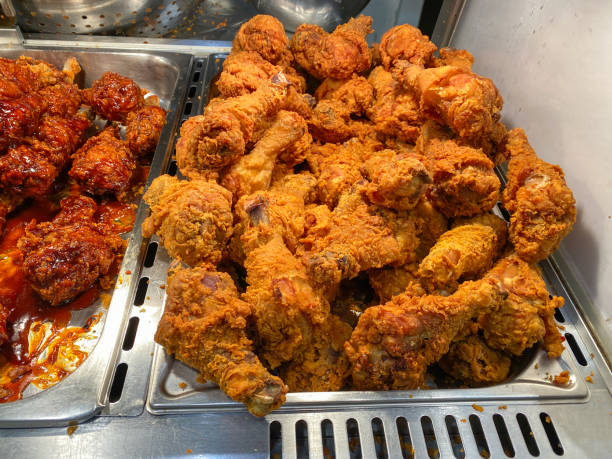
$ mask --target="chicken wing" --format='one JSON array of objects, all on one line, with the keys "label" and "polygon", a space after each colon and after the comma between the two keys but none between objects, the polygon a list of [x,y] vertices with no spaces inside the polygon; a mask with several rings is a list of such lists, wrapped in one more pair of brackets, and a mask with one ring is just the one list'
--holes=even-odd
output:
[{"label": "chicken wing", "polygon": [[508,182],[503,194],[502,203],[511,214],[510,227],[510,238],[519,256],[531,263],[544,259],[557,249],[561,241],[571,230],[576,218],[576,208],[574,196],[566,183],[562,169],[558,166],[552,165],[538,158],[522,129],[518,128],[508,132],[506,148],[510,155],[508,167]]},{"label": "chicken wing", "polygon": [[418,65],[423,67],[432,62],[433,54],[437,48],[429,39],[426,35],[423,35],[419,29],[408,24],[402,24],[394,27],[390,29],[382,36],[380,46],[380,52],[383,66],[386,70],[390,70],[398,61],[406,61],[412,64]]},{"label": "chicken wing", "polygon": [[166,111],[160,107],[156,106],[144,106],[141,109],[129,112],[126,119],[126,142],[131,152],[137,157],[145,155],[154,151],[157,146],[163,127],[166,121]]},{"label": "chicken wing", "polygon": [[180,137],[176,146],[176,156],[178,165],[182,173],[190,178],[196,178],[207,171],[216,171],[237,161],[245,152],[247,146],[256,141],[270,121],[279,111],[286,95],[288,82],[281,72],[253,93],[209,104],[202,115],[189,118],[181,127]]},{"label": "chicken wing", "polygon": [[144,104],[143,90],[131,79],[120,75],[114,72],[105,72],[100,79],[94,81],[91,88],[85,89],[82,92],[83,102],[91,107],[97,114],[110,121],[115,121],[124,122],[128,114],[133,111],[140,109]]},{"label": "chicken wing", "polygon": [[393,389],[400,390],[415,389],[424,385],[426,369],[429,365],[436,362],[449,350],[451,343],[471,319],[494,308],[502,301],[504,296],[503,287],[491,279],[464,282],[453,295],[447,297],[432,295],[417,297],[405,295],[398,295],[384,305],[369,308],[361,316],[358,324],[345,346],[345,350],[351,364],[353,384],[358,390],[384,390]]},{"label": "chicken wing", "polygon": [[350,78],[353,73],[360,73],[369,69],[371,65],[371,55],[365,37],[372,32],[371,26],[373,18],[366,16],[351,19],[345,24],[339,25],[330,35],[319,26],[308,24],[303,24],[298,27],[290,42],[290,47],[297,63],[311,75],[320,80],[327,78],[344,79]]},{"label": "chicken wing", "polygon": [[143,223],[143,237],[150,237],[155,233],[159,235],[162,244],[173,258],[179,258],[192,267],[202,263],[218,264],[221,259],[224,248],[232,233],[232,216],[231,209],[232,197],[230,192],[215,183],[201,180],[185,181],[166,175],[162,175],[154,180],[144,195],[144,200],[151,208],[151,215]]},{"label": "chicken wing", "polygon": [[287,388],[279,378],[270,374],[261,363],[253,351],[253,346],[246,333],[247,322],[252,313],[251,306],[238,298],[238,292],[229,275],[211,270],[204,266],[193,268],[174,267],[168,278],[166,305],[154,339],[178,359],[198,370],[204,378],[217,384],[231,398],[244,404],[251,413],[257,416],[264,416],[284,403]]},{"label": "chicken wing", "polygon": [[37,223],[33,221],[29,224],[23,237],[19,240],[18,245],[24,256],[23,271],[30,285],[39,295],[54,307],[73,298],[90,287],[100,278],[110,273],[113,265],[124,249],[124,242],[118,235],[110,233],[101,225],[97,224],[93,218],[97,205],[92,199],[84,196],[64,198],[61,203],[62,209],[52,222]]},{"label": "chicken wing", "polygon": [[109,193],[113,194],[119,198],[127,191],[131,183],[132,175],[136,167],[135,158],[125,143],[119,137],[119,128],[112,124],[95,136],[88,139],[82,147],[74,153],[72,166],[69,172],[69,176],[82,186],[88,193],[101,195]]},{"label": "chicken wing", "polygon": [[508,352],[515,355],[519,355],[539,341],[543,339],[544,347],[551,358],[560,356],[563,350],[562,338],[555,322],[554,315],[555,308],[562,307],[564,300],[560,297],[553,297],[549,295],[544,281],[536,268],[523,261],[517,254],[511,254],[500,260],[486,275],[500,281],[509,293],[508,297],[501,305],[500,309],[494,313],[485,314],[479,318],[479,325],[483,329],[485,341],[490,347]]}]

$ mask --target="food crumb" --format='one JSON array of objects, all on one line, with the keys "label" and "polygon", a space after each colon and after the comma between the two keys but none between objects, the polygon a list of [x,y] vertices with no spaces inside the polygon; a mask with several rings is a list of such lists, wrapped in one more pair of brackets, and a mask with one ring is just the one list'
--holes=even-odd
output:
[{"label": "food crumb", "polygon": [[535,369],[539,369],[539,365],[537,362],[534,367]]},{"label": "food crumb", "polygon": [[567,370],[563,371],[558,375],[555,375],[552,379],[553,384],[557,385],[562,386],[568,385],[570,381],[570,372]]},{"label": "food crumb", "polygon": [[411,394],[409,394],[409,398],[412,399],[413,397],[413,395]]},{"label": "food crumb", "polygon": [[145,308],[142,308],[138,311],[142,313],[146,312],[146,309]]},{"label": "food crumb", "polygon": [[585,378],[586,381],[592,384],[593,384],[593,377],[594,373],[591,371],[590,375],[586,377]]},{"label": "food crumb", "polygon": [[551,420],[549,416],[545,416],[545,422],[550,424],[551,422]]},{"label": "food crumb", "polygon": [[188,385],[184,382],[180,382],[178,385],[181,389],[185,389],[187,386]]},{"label": "food crumb", "polygon": [[590,353],[590,357],[593,358],[596,356],[592,353]]},{"label": "food crumb", "polygon": [[162,284],[162,286],[161,284],[159,288],[161,289],[165,289],[165,284]]},{"label": "food crumb", "polygon": [[460,419],[460,422],[465,423],[468,421],[464,418],[465,419]]},{"label": "food crumb", "polygon": [[472,404],[472,408],[477,411],[482,412],[484,411],[484,408],[481,406],[476,404]]},{"label": "food crumb", "polygon": [[68,436],[70,436],[76,431],[78,426],[74,425],[76,426],[70,426],[67,428],[67,432]]},{"label": "food crumb", "polygon": [[107,310],[111,302],[111,295],[106,293],[102,293],[101,295],[100,293],[100,298],[102,305]]},{"label": "food crumb", "polygon": [[498,408],[499,410],[503,410],[507,409],[507,405],[502,405],[498,406]]},{"label": "food crumb", "polygon": [[128,275],[131,275],[131,270],[127,270],[124,272]]},{"label": "food crumb", "polygon": [[191,454],[193,452],[192,449],[186,449],[185,454]]}]

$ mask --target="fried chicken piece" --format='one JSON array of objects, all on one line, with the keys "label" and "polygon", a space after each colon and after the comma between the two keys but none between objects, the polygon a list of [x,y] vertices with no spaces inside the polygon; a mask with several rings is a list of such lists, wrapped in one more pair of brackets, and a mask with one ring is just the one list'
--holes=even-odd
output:
[{"label": "fried chicken piece", "polygon": [[55,85],[43,87],[37,94],[42,98],[46,107],[46,114],[65,118],[74,117],[77,113],[81,104],[81,94],[77,85],[63,82]]},{"label": "fried chicken piece", "polygon": [[501,286],[491,279],[463,283],[454,294],[447,297],[432,295],[417,297],[400,294],[384,305],[369,308],[361,315],[359,322],[350,339],[345,345],[345,350],[352,367],[353,384],[357,390],[400,390],[415,389],[424,385],[427,367],[438,360],[447,353],[453,340],[473,317],[493,309],[503,300],[504,294]]},{"label": "fried chicken piece", "polygon": [[264,416],[284,403],[287,388],[279,378],[270,374],[261,363],[253,351],[252,342],[247,338],[246,327],[252,312],[251,306],[238,298],[236,287],[228,274],[211,270],[205,266],[192,268],[174,267],[168,276],[166,305],[155,336],[155,341],[164,346],[169,354],[174,354],[176,358],[199,371],[204,378],[218,384],[222,391],[234,400],[244,404],[254,416]]},{"label": "fried chicken piece", "polygon": [[406,292],[406,288],[410,288],[411,293],[416,296],[421,296],[427,294],[420,284],[420,281],[417,275],[418,269],[418,263],[412,262],[398,267],[389,266],[368,271],[368,275],[371,285],[378,297],[380,304],[384,304],[395,296]]},{"label": "fried chicken piece", "polygon": [[272,369],[282,364],[299,358],[311,346],[313,338],[313,327],[322,325],[329,319],[329,304],[319,296],[312,286],[304,265],[297,259],[285,245],[280,235],[272,233],[271,237],[262,238],[262,244],[247,253],[247,257],[244,265],[247,271],[247,290],[243,297],[253,308],[258,342],[259,355]]},{"label": "fried chicken piece", "polygon": [[[16,61],[17,65],[22,66],[27,66],[34,76],[36,83],[34,83],[37,87],[36,89],[59,84],[63,82],[72,83],[74,76],[73,72],[68,71],[64,73],[51,64],[45,61],[22,55]],[[80,72],[80,66],[76,64]]]},{"label": "fried chicken piece", "polygon": [[499,121],[503,100],[494,84],[490,79],[479,76],[461,67],[447,66],[425,69],[402,61],[393,68],[393,75],[408,88],[412,88],[418,94],[420,110],[426,118],[448,125],[461,141],[475,148],[481,148],[498,165],[506,158],[497,152],[497,147],[503,140],[506,130]]},{"label": "fried chicken piece", "polygon": [[337,206],[332,213],[327,228],[317,227],[315,231],[309,230],[301,241],[304,247],[304,262],[313,281],[331,296],[342,279],[354,278],[361,271],[384,266],[390,264],[402,264],[412,255],[418,244],[416,220],[406,213],[399,213],[367,204],[360,195],[359,186],[355,186],[350,192],[343,194]]},{"label": "fried chicken piece", "polygon": [[18,98],[12,99],[0,99],[0,154],[8,147],[20,141],[24,137],[32,135],[36,130],[41,114],[47,109],[44,100],[36,94],[26,94]]},{"label": "fried chicken piece", "polygon": [[89,138],[80,149],[74,153],[72,166],[69,172],[70,176],[89,193],[98,195],[110,193],[120,198],[129,187],[136,164],[134,156],[125,143],[119,137],[119,128],[115,125],[110,125],[95,136]]},{"label": "fried chicken piece", "polygon": [[159,235],[162,244],[173,258],[179,258],[192,267],[205,262],[215,265],[221,261],[223,250],[232,233],[232,223],[233,219],[231,211],[232,197],[230,192],[215,183],[201,180],[185,181],[166,175],[162,175],[153,181],[143,198],[151,208],[151,214],[142,224],[143,237],[150,237],[155,233]]},{"label": "fried chicken piece", "polygon": [[449,352],[440,359],[439,364],[443,371],[458,380],[466,384],[480,386],[480,385],[500,383],[506,379],[510,370],[511,359],[503,353],[491,348],[477,335],[471,335],[465,339],[453,342],[450,346]]},{"label": "fried chicken piece", "polygon": [[433,67],[453,66],[461,68],[467,71],[471,71],[474,60],[473,55],[466,50],[446,47],[439,50],[440,58],[433,57]]},{"label": "fried chicken piece", "polygon": [[273,16],[265,15],[256,15],[240,27],[232,43],[233,50],[238,51],[252,51],[257,53],[265,60],[273,64],[283,63],[289,58],[290,54],[288,48],[289,41],[285,33],[284,28],[281,22]]},{"label": "fried chicken piece", "polygon": [[166,122],[166,111],[160,107],[156,106],[144,106],[138,110],[129,112],[126,119],[126,142],[131,152],[137,157],[142,156],[155,151],[163,128]]},{"label": "fried chicken piece", "polygon": [[438,48],[430,41],[428,36],[422,34],[419,29],[408,24],[402,24],[394,27],[390,29],[382,36],[380,46],[380,52],[384,68],[389,71],[399,60],[407,61],[414,65],[425,66],[432,62],[433,54]]},{"label": "fried chicken piece", "polygon": [[338,317],[332,314],[323,324],[314,327],[309,347],[295,360],[281,366],[279,374],[291,392],[313,392],[338,391],[343,387],[345,379],[349,374],[349,363],[343,348],[344,342],[351,337],[352,328]]},{"label": "fried chicken piece", "polygon": [[375,124],[375,131],[381,135],[396,138],[401,141],[414,143],[418,137],[423,118],[420,112],[418,99],[413,92],[404,88],[390,73],[380,66],[373,69],[368,77],[368,81],[374,89],[375,99],[373,104],[368,110],[367,115]]},{"label": "fried chicken piece", "polygon": [[86,89],[82,91],[83,102],[91,107],[97,114],[110,121],[115,121],[124,122],[128,114],[133,111],[138,110],[144,105],[143,91],[132,79],[125,77],[113,72],[105,72],[100,79],[94,81],[91,88]]},{"label": "fried chicken piece", "polygon": [[455,288],[459,280],[473,279],[484,273],[491,266],[498,254],[498,241],[500,237],[492,227],[479,224],[471,224],[456,227],[448,231],[441,236],[425,258],[420,262],[418,274],[421,280],[428,290],[439,288]]},{"label": "fried chicken piece", "polygon": [[353,73],[360,73],[369,69],[371,65],[371,55],[365,37],[372,32],[371,26],[373,18],[366,16],[360,16],[356,18],[352,18],[345,24],[339,25],[330,35],[319,26],[308,24],[303,24],[298,27],[290,42],[290,47],[297,63],[311,75],[320,80],[327,78],[344,79],[350,78]]},{"label": "fried chicken piece", "polygon": [[426,256],[442,234],[448,230],[448,221],[445,216],[438,211],[431,203],[427,197],[423,196],[415,208],[415,214],[420,220],[421,231],[419,237],[419,245],[416,250],[417,259],[422,260]]},{"label": "fried chicken piece", "polygon": [[323,81],[315,91],[314,96],[317,101],[326,100],[339,100],[351,115],[364,115],[374,100],[374,90],[366,78],[356,75],[352,75],[349,79],[343,80],[339,80],[328,78]]},{"label": "fried chicken piece", "polygon": [[576,205],[572,192],[567,185],[561,168],[541,160],[530,145],[523,130],[519,128],[509,131],[505,148],[511,154],[508,166],[508,182],[503,193],[502,201],[504,206],[511,214],[510,225],[510,239],[520,257],[531,263],[544,259],[556,250],[562,240],[571,230],[576,218]]},{"label": "fried chicken piece", "polygon": [[422,161],[415,155],[397,154],[392,150],[382,150],[372,155],[363,165],[361,169],[364,177],[370,181],[364,188],[364,192],[370,202],[377,205],[398,210],[409,210],[415,207],[431,182],[431,177]]},{"label": "fried chicken piece", "polygon": [[448,217],[471,216],[483,213],[491,210],[499,200],[501,184],[494,170],[494,163],[480,150],[458,145],[452,140],[441,141],[433,138],[429,143],[426,152],[427,157],[426,161],[433,178],[433,186],[429,188],[429,197],[434,206],[441,212]]},{"label": "fried chicken piece", "polygon": [[24,256],[23,272],[32,289],[53,306],[57,306],[73,298],[90,287],[100,278],[110,273],[112,267],[124,246],[124,242],[118,235],[110,233],[93,219],[97,205],[92,199],[84,196],[67,197],[61,201],[61,212],[50,222],[37,223],[34,219],[27,227],[24,235],[17,244]]},{"label": "fried chicken piece", "polygon": [[508,240],[508,225],[504,219],[492,213],[488,213],[466,218],[464,217],[455,219],[451,225],[451,228],[455,228],[462,225],[479,224],[491,227],[495,232],[497,236],[497,253],[501,254]]},{"label": "fried chicken piece", "polygon": [[33,92],[39,89],[39,83],[29,66],[14,60],[0,57],[0,98],[18,98],[22,96],[26,93]]},{"label": "fried chicken piece", "polygon": [[562,337],[556,325],[554,318],[555,308],[561,307],[564,303],[563,298],[549,296],[545,283],[535,266],[531,266],[520,258],[517,254],[512,253],[499,261],[486,275],[500,281],[509,293],[499,310],[493,313],[485,314],[479,318],[479,324],[484,333],[484,339],[489,346],[515,355],[519,355],[542,339],[549,357],[554,358],[560,356],[563,350]]},{"label": "fried chicken piece", "polygon": [[273,171],[277,157],[281,152],[292,146],[302,138],[307,131],[307,124],[296,112],[280,111],[272,124],[265,132],[249,154],[241,157],[236,163],[232,165],[222,178],[221,183],[227,189],[232,192],[235,200],[245,195],[262,190],[267,190],[270,186]]},{"label": "fried chicken piece", "polygon": [[303,171],[297,174],[290,173],[274,180],[271,186],[271,191],[275,191],[281,193],[293,195],[302,200],[306,204],[313,203],[316,199],[316,188],[317,180],[314,175],[307,171]]},{"label": "fried chicken piece", "polygon": [[251,94],[210,103],[206,108],[203,115],[192,117],[183,123],[176,147],[176,156],[178,165],[182,173],[190,178],[196,178],[207,171],[216,171],[235,162],[245,153],[247,145],[258,140],[262,133],[262,129],[267,127],[270,120],[278,113],[286,96],[288,81],[282,74],[278,74]]},{"label": "fried chicken piece", "polygon": [[270,238],[275,234],[279,234],[282,238],[285,245],[292,253],[296,250],[298,242],[304,231],[304,202],[301,196],[287,193],[277,190],[260,191],[250,195],[244,196],[235,204],[234,213],[236,222],[229,248],[230,257],[237,263],[244,263],[246,254],[262,244],[265,238]]}]

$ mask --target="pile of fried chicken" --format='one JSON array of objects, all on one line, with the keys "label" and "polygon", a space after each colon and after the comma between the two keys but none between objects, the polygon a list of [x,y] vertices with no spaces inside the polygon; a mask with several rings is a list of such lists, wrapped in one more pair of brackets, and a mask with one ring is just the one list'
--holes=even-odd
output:
[{"label": "pile of fried chicken", "polygon": [[[371,48],[365,38],[371,31],[371,18],[362,15],[328,33],[316,25],[302,24],[289,41],[279,20],[259,14],[240,28],[216,84],[219,96],[210,100],[202,115],[192,117],[182,125],[175,155],[183,180],[166,175],[156,179],[144,196],[152,211],[142,228],[147,237],[155,233],[175,260],[169,271],[166,307],[155,340],[259,417],[284,404],[286,391],[401,390],[424,388],[428,371],[434,365],[463,385],[496,384],[508,377],[512,358],[541,342],[551,359],[563,353],[562,339],[552,314],[564,300],[549,295],[536,263],[552,253],[572,228],[576,215],[575,202],[561,169],[538,158],[522,129],[506,130],[500,119],[503,100],[492,81],[472,71],[473,56],[465,50],[439,49],[416,28],[404,24],[391,29]],[[508,160],[508,182],[504,190],[494,168]],[[510,216],[509,225],[492,211],[500,199]],[[376,293],[372,299],[358,287],[365,282]]]},{"label": "pile of fried chicken", "polygon": [[[7,218],[37,201],[52,202],[59,212],[51,221],[30,221],[17,244],[19,251],[17,260],[30,287],[50,306],[59,306],[73,299],[99,281],[103,288],[110,288],[125,246],[119,233],[126,231],[112,222],[102,221],[101,206],[128,199],[138,161],[155,150],[166,116],[156,97],[144,98],[146,92],[130,79],[112,72],[106,72],[87,89],[80,89],[74,81],[81,69],[75,58],[68,59],[62,71],[45,61],[22,56],[15,60],[0,58],[0,237]],[[11,310],[6,297],[12,293],[0,290],[0,344],[8,338],[6,319]],[[96,118],[109,121],[104,129],[97,133],[93,122]],[[125,126],[125,140],[121,139],[117,122]],[[10,274],[5,271],[0,278],[4,279]],[[11,302],[20,300],[10,297]]]}]

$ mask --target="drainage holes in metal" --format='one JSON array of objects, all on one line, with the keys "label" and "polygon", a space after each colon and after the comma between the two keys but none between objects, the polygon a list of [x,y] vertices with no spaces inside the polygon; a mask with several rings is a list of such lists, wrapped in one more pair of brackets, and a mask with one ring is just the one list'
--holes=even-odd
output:
[{"label": "drainage holes in metal", "polygon": [[295,427],[296,447],[296,453],[298,459],[305,459],[309,458],[308,428],[306,422],[301,420],[296,423]]},{"label": "drainage holes in metal", "polygon": [[373,418],[371,422],[373,436],[375,448],[376,455],[377,459],[386,459],[389,457],[387,447],[383,422],[378,418]]},{"label": "drainage holes in metal", "polygon": [[120,400],[125,381],[128,367],[127,363],[122,363],[117,366],[111,387],[109,398],[110,403],[115,403]]},{"label": "drainage holes in metal", "polygon": [[143,265],[144,267],[149,268],[153,266],[155,259],[158,247],[158,243],[156,242],[151,242],[148,246]]},{"label": "drainage holes in metal", "polygon": [[582,366],[586,366],[587,364],[586,360],[574,336],[570,333],[565,333],[565,338],[571,349],[578,363]]},{"label": "drainage holes in metal", "polygon": [[325,458],[336,457],[335,448],[335,444],[333,430],[333,425],[331,421],[326,419],[321,422],[321,429],[323,448],[323,454]]},{"label": "drainage holes in metal", "polygon": [[529,422],[526,416],[521,413],[517,413],[517,421],[519,425],[522,435],[526,445],[529,452],[532,456],[539,456],[540,452],[532,430]]},{"label": "drainage holes in metal", "polygon": [[544,413],[540,413],[540,419],[544,428],[546,434],[550,443],[552,449],[556,454],[560,456],[564,454],[564,450],[562,446],[553,423],[549,415],[543,412]]},{"label": "drainage holes in metal", "polygon": [[445,418],[445,422],[454,456],[459,459],[463,459],[465,456],[465,451],[455,418],[448,414]]},{"label": "drainage holes in metal", "polygon": [[146,295],[148,287],[149,279],[148,277],[142,277],[139,281],[136,293],[134,299],[134,306],[141,306],[144,302]]},{"label": "drainage holes in metal", "polygon": [[185,105],[183,114],[187,116],[191,114],[192,109],[193,105],[192,102],[187,102]]},{"label": "drainage holes in metal", "polygon": [[273,421],[269,427],[269,431],[270,457],[282,457],[282,447],[281,424],[277,421]]},{"label": "drainage holes in metal", "polygon": [[125,352],[131,350],[134,344],[136,335],[138,329],[139,321],[139,317],[131,317],[129,320],[122,348]]},{"label": "drainage holes in metal", "polygon": [[195,86],[191,86],[188,93],[188,98],[193,98],[195,96],[197,89],[197,87]]},{"label": "drainage holes in metal", "polygon": [[472,432],[480,455],[483,457],[490,458],[490,452],[486,438],[479,417],[473,414],[469,416],[469,421]]},{"label": "drainage holes in metal", "polygon": [[362,453],[359,432],[358,424],[356,420],[351,418],[352,419],[347,420],[346,425],[350,458],[362,458]]},{"label": "drainage holes in metal", "polygon": [[515,451],[510,437],[503,417],[499,414],[493,414],[493,420],[494,424],[503,449],[506,456],[511,457],[511,458],[515,456]]},{"label": "drainage holes in metal", "polygon": [[427,416],[422,416],[421,419],[421,426],[429,458],[436,459],[440,458],[440,455],[434,430],[432,420]]},{"label": "drainage holes in metal", "polygon": [[192,82],[198,82],[200,80],[201,72],[198,71],[193,74]]},{"label": "drainage holes in metal", "polygon": [[398,417],[396,420],[396,425],[400,443],[403,459],[414,459],[414,451],[408,425],[406,419],[402,417]]}]

